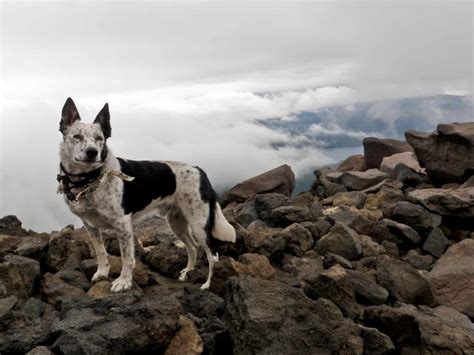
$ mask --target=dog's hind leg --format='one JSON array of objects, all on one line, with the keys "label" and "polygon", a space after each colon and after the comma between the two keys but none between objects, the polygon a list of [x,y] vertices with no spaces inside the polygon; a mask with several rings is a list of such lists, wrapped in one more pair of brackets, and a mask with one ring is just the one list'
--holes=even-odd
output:
[{"label": "dog's hind leg", "polygon": [[204,249],[207,259],[209,267],[208,272],[208,276],[206,281],[201,287],[201,289],[209,289],[213,273],[214,264],[218,261],[218,256],[213,254],[212,250],[208,241],[208,234],[204,227],[193,226],[192,228],[193,234],[200,246]]},{"label": "dog's hind leg", "polygon": [[135,266],[134,245],[134,240],[131,220],[129,216],[125,216],[123,219],[119,220],[113,230],[119,242],[121,256],[122,268],[120,276],[112,282],[111,290],[114,292],[124,291],[130,289],[132,285],[133,274],[133,270]]},{"label": "dog's hind leg", "polygon": [[107,278],[109,273],[110,268],[107,257],[107,253],[104,245],[100,230],[97,228],[85,223],[85,227],[89,234],[97,257],[98,268],[96,272],[92,277],[91,281],[94,282],[100,279]]},{"label": "dog's hind leg", "polygon": [[194,270],[197,258],[197,249],[198,245],[190,234],[188,222],[184,216],[180,211],[172,211],[167,215],[167,219],[171,229],[175,234],[184,244],[187,251],[188,257],[187,266],[180,273],[179,280],[184,282],[187,278],[187,272]]}]

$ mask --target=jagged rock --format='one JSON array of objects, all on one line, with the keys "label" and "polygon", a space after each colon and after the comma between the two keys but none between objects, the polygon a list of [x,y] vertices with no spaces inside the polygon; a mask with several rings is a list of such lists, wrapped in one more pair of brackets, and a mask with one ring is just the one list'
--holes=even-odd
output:
[{"label": "jagged rock", "polygon": [[337,222],[333,227],[328,234],[324,235],[316,244],[315,250],[321,255],[323,255],[329,252],[340,255],[350,260],[354,259],[360,256],[362,252],[361,245],[357,237],[357,233],[349,227],[341,223]]},{"label": "jagged rock", "polygon": [[408,243],[415,246],[421,244],[421,237],[416,230],[405,224],[396,222],[390,219],[385,218],[383,221],[390,231],[396,238],[400,240],[399,245],[402,242]]},{"label": "jagged rock", "polygon": [[290,200],[286,195],[275,193],[270,193],[266,194],[258,195],[255,198],[255,208],[260,219],[273,226],[272,211],[281,206],[288,205]]},{"label": "jagged rock", "polygon": [[337,170],[341,172],[350,171],[364,171],[365,169],[365,163],[364,156],[360,154],[355,154],[357,155],[352,155],[347,158],[343,161],[340,164],[337,169]]},{"label": "jagged rock", "polygon": [[370,169],[363,172],[340,172],[330,173],[325,176],[332,182],[344,185],[347,189],[352,190],[360,191],[366,189],[379,183],[385,179],[389,177],[387,174],[377,169]]},{"label": "jagged rock", "polygon": [[314,245],[314,241],[312,236],[310,232],[299,223],[295,223],[284,229],[281,233],[285,235],[288,243],[296,245],[303,253],[311,249]]},{"label": "jagged rock", "polygon": [[87,292],[88,295],[93,298],[98,299],[102,299],[111,294],[111,285],[112,285],[111,281],[105,280],[99,280],[93,284]]},{"label": "jagged rock", "polygon": [[166,296],[159,292],[151,292],[146,296],[132,297],[130,291],[108,295],[105,299],[88,301],[80,307],[76,306],[64,312],[62,319],[55,323],[54,330],[57,337],[52,347],[53,352],[68,354],[127,353],[140,353],[144,352],[153,353],[159,353],[163,352],[179,328],[179,316],[182,312],[180,304],[174,297]]},{"label": "jagged rock", "polygon": [[27,231],[22,228],[22,224],[21,222],[16,216],[12,215],[8,215],[1,218],[0,219],[0,234],[3,234],[15,236],[22,236],[27,234]]},{"label": "jagged rock", "polygon": [[38,346],[26,353],[26,355],[53,355],[53,353],[45,346]]},{"label": "jagged rock", "polygon": [[399,249],[396,243],[387,240],[383,240],[382,239],[381,244],[385,249],[386,250],[388,255],[398,257],[400,253],[399,250]]},{"label": "jagged rock", "polygon": [[407,254],[405,258],[406,261],[416,269],[429,271],[434,261],[433,262],[433,257],[430,255],[420,255],[415,249],[411,249]]},{"label": "jagged rock", "polygon": [[244,181],[244,182],[238,184],[222,195],[221,204],[224,207],[231,202],[241,203],[258,194],[269,193],[279,193],[288,196],[290,196],[294,189],[295,185],[295,176],[290,166],[286,165],[282,165],[278,167]]},{"label": "jagged rock", "polygon": [[46,260],[46,265],[49,271],[53,272],[57,272],[62,269],[78,269],[80,264],[81,260],[90,258],[89,248],[84,242],[77,240],[73,240],[71,234],[60,234],[59,236],[51,238],[48,245]]},{"label": "jagged rock", "polygon": [[387,253],[384,247],[375,241],[369,236],[361,234],[362,235],[357,235],[357,239],[359,240],[362,250],[362,256],[365,257],[376,256],[380,255],[387,254]]},{"label": "jagged rock", "polygon": [[417,157],[421,164],[435,183],[440,184],[448,182],[463,182],[473,173],[474,165],[474,122],[463,123],[441,124],[437,126],[437,131],[433,133],[424,133],[412,130],[405,132],[405,137],[414,149]]},{"label": "jagged rock", "polygon": [[28,315],[32,319],[36,318],[40,318],[43,314],[45,310],[49,307],[48,304],[36,298],[31,297],[33,298],[29,298],[27,302],[22,306],[21,311],[24,314]]},{"label": "jagged rock", "polygon": [[17,310],[11,309],[7,314],[0,318],[0,353],[5,354],[19,354],[26,353],[36,347],[37,345],[46,343],[52,339],[53,335],[53,325],[57,318],[57,312],[48,304],[40,316],[35,317],[31,314],[27,314]]},{"label": "jagged rock", "polygon": [[444,235],[440,228],[434,228],[430,233],[427,238],[423,245],[423,250],[431,254],[436,257],[440,257],[449,245],[449,241]]},{"label": "jagged rock", "polygon": [[381,212],[379,211],[360,210],[356,208],[343,205],[325,209],[324,212],[326,219],[333,223],[339,222],[350,227],[360,234],[372,235],[379,221],[383,216]]},{"label": "jagged rock", "polygon": [[363,352],[362,339],[354,323],[344,318],[338,307],[328,300],[320,299],[313,301],[305,297],[301,291],[290,287],[278,282],[246,278],[230,278],[226,294],[226,312],[225,317],[234,345],[234,353],[239,354],[250,353],[254,354],[291,353],[305,354],[350,352],[359,353]]},{"label": "jagged rock", "polygon": [[332,226],[325,218],[321,217],[315,222],[303,222],[301,225],[309,231],[310,231],[314,241],[315,241],[319,240],[322,236],[328,232]]},{"label": "jagged rock", "polygon": [[392,155],[409,151],[413,151],[413,148],[406,142],[393,139],[381,139],[373,137],[368,137],[363,139],[364,155],[365,162],[368,169],[375,168],[379,168],[381,164],[384,157],[392,156]]},{"label": "jagged rock", "polygon": [[26,301],[32,294],[36,283],[40,276],[40,265],[38,261],[28,258],[16,255],[7,255],[4,262],[0,264],[0,297],[7,297],[13,295],[19,298],[18,299]]},{"label": "jagged rock", "polygon": [[359,318],[362,314],[362,308],[356,303],[356,298],[352,284],[348,281],[346,270],[339,265],[335,265],[329,269],[324,271],[313,277],[306,279],[304,290],[308,297],[313,299],[324,298],[329,299],[335,303],[341,310],[346,317],[353,318]]},{"label": "jagged rock", "polygon": [[394,174],[397,180],[401,182],[407,186],[418,186],[429,181],[428,176],[424,173],[418,173],[414,171],[410,168],[403,164],[398,164],[394,169]]},{"label": "jagged rock", "polygon": [[4,298],[1,298],[0,301],[0,319],[4,317],[8,312],[12,310],[17,303],[18,301],[18,299],[15,295]]},{"label": "jagged rock", "polygon": [[255,208],[255,199],[250,199],[245,202],[237,206],[234,210],[234,215],[235,221],[247,228],[251,223],[259,218],[258,214]]},{"label": "jagged rock", "polygon": [[299,223],[307,221],[315,221],[323,215],[321,206],[318,200],[308,193],[304,193],[294,197],[288,202],[290,204],[275,208],[271,213],[270,219],[273,225],[284,227],[294,223]]},{"label": "jagged rock", "polygon": [[410,305],[403,305],[397,308],[381,305],[383,306],[373,306],[366,308],[365,317],[365,325],[376,328],[389,336],[395,345],[398,353],[407,354],[438,354],[442,353],[451,354],[469,354],[474,353],[474,326],[467,317],[450,308],[441,306],[433,309],[422,306],[418,308]]},{"label": "jagged rock", "polygon": [[212,354],[216,355],[221,354],[233,354],[233,347],[229,332],[224,322],[218,318],[212,317],[205,320],[199,324],[199,333],[203,341],[204,345],[204,354]]},{"label": "jagged rock", "polygon": [[311,258],[305,257],[296,257],[292,255],[286,254],[282,260],[282,269],[296,276],[299,281],[303,281],[310,277],[314,276],[324,270],[323,262],[320,257]]},{"label": "jagged rock", "polygon": [[187,264],[187,253],[185,248],[179,248],[173,243],[165,242],[151,248],[151,250],[146,254],[146,263],[163,275],[172,278],[177,279],[181,270],[185,268]]},{"label": "jagged rock", "polygon": [[62,270],[54,275],[62,279],[63,281],[72,286],[85,290],[89,289],[90,284],[88,280],[82,272],[74,270],[69,270],[65,269],[67,270]]},{"label": "jagged rock", "polygon": [[411,203],[407,201],[401,201],[396,203],[395,203],[391,214],[387,217],[400,223],[405,224],[413,228],[419,232],[425,233],[434,227],[439,226],[441,220],[435,216],[434,216],[421,206]]},{"label": "jagged rock", "polygon": [[433,304],[433,296],[429,282],[422,276],[410,265],[399,260],[388,256],[381,256],[377,258],[377,283],[386,289],[392,298],[401,302],[413,304],[422,304],[429,305]]},{"label": "jagged rock", "polygon": [[224,300],[217,295],[209,291],[186,287],[181,294],[177,296],[185,312],[186,313],[190,313],[199,318],[221,317],[224,311]]},{"label": "jagged rock", "polygon": [[390,156],[384,157],[382,161],[380,166],[380,170],[388,174],[392,178],[396,176],[395,172],[395,168],[400,165],[402,165],[416,173],[422,173],[423,171],[414,153],[410,151],[406,151],[408,152],[398,153]]},{"label": "jagged rock", "polygon": [[34,236],[28,237],[26,236],[21,238],[20,242],[17,247],[15,253],[22,256],[34,259],[40,261],[44,257],[44,253],[48,245],[49,237],[46,233],[41,235]]},{"label": "jagged rock", "polygon": [[328,269],[335,265],[339,265],[346,269],[353,269],[353,267],[349,260],[339,255],[331,253],[326,253],[323,260],[324,268]]},{"label": "jagged rock", "polygon": [[438,189],[434,188],[417,190],[409,192],[408,196],[422,204],[426,208],[432,212],[440,214],[444,216],[467,217],[474,217],[474,187],[462,187],[455,189]]},{"label": "jagged rock", "polygon": [[43,278],[42,285],[42,291],[44,295],[50,304],[55,304],[57,298],[64,296],[80,296],[86,294],[83,290],[77,287],[72,286],[66,283],[60,278],[50,273],[46,273]]},{"label": "jagged rock", "polygon": [[271,259],[274,258],[279,258],[288,245],[288,235],[282,232],[282,230],[277,228],[268,228],[265,224],[257,223],[253,223],[248,228],[249,232],[248,237],[245,241],[245,243],[247,250],[266,256]]},{"label": "jagged rock", "polygon": [[377,305],[386,303],[388,299],[389,294],[387,290],[376,283],[372,278],[361,272],[356,270],[347,270],[347,278],[348,282],[352,285],[357,302],[358,302],[364,305]]},{"label": "jagged rock", "polygon": [[359,191],[351,191],[349,192],[340,192],[336,194],[331,197],[333,206],[337,206],[344,205],[359,208],[359,209],[363,207],[365,203],[367,198],[367,194],[363,192]]},{"label": "jagged rock", "polygon": [[180,323],[181,327],[180,329],[171,340],[164,354],[167,355],[179,355],[183,354],[192,355],[197,355],[203,353],[203,342],[193,321],[188,318],[184,316],[180,316]]},{"label": "jagged rock", "polygon": [[383,186],[377,193],[368,195],[364,205],[365,209],[373,210],[380,209],[382,206],[400,201],[406,200],[406,198],[402,191],[399,189]]},{"label": "jagged rock", "polygon": [[0,258],[3,258],[5,255],[13,253],[20,243],[23,237],[8,235],[6,235],[0,234]]},{"label": "jagged rock", "polygon": [[362,326],[359,326],[361,331],[360,334],[363,339],[364,343],[364,355],[372,355],[391,354],[394,352],[395,348],[394,344],[388,336],[382,333],[375,328],[371,328]]},{"label": "jagged rock", "polygon": [[428,276],[431,282],[433,292],[435,299],[439,304],[451,307],[474,319],[474,239],[466,239],[451,246],[441,257],[435,264]]}]

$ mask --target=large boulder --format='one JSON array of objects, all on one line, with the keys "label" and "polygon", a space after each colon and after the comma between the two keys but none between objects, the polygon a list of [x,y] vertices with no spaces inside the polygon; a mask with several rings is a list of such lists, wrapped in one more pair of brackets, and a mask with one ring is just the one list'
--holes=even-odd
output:
[{"label": "large boulder", "polygon": [[227,286],[225,319],[228,325],[234,345],[234,354],[291,354],[295,353],[302,354],[359,353],[363,353],[363,341],[359,334],[359,330],[353,322],[343,317],[341,311],[331,301],[321,298],[316,301],[310,300],[299,290],[278,282],[243,277],[230,279]]},{"label": "large boulder", "polygon": [[431,211],[445,216],[464,217],[474,217],[474,187],[461,187],[456,189],[442,189],[434,188],[415,190],[410,192],[408,196],[422,204],[426,208]]},{"label": "large boulder", "polygon": [[33,293],[36,284],[40,276],[40,264],[38,261],[28,258],[16,255],[7,255],[4,262],[0,264],[0,297],[6,297],[14,295],[21,300],[27,300]]},{"label": "large boulder", "polygon": [[12,235],[17,236],[22,236],[27,234],[28,232],[24,229],[22,227],[22,223],[16,216],[12,215],[8,215],[1,218],[0,219],[0,234]]},{"label": "large boulder", "polygon": [[397,353],[406,354],[474,354],[474,326],[468,318],[455,310],[444,306],[437,307],[433,309],[422,306],[418,308],[411,305],[403,305],[397,309],[384,305],[380,306],[373,306],[366,308],[365,317],[365,325],[376,328],[383,333],[388,335],[396,346]]},{"label": "large boulder", "polygon": [[450,182],[464,182],[474,171],[474,122],[466,123],[439,124],[435,133],[426,133],[410,130],[404,134],[408,142],[414,149],[418,159],[433,181],[439,184]]},{"label": "large boulder", "polygon": [[384,157],[390,156],[396,154],[414,150],[407,142],[393,139],[383,139],[372,137],[363,138],[364,156],[365,161],[367,169],[375,168],[379,168]]},{"label": "large boulder", "polygon": [[290,196],[294,189],[295,185],[295,176],[290,166],[285,164],[257,176],[253,177],[238,184],[223,194],[221,201],[222,206],[224,207],[231,202],[241,203],[249,198],[258,194],[274,192]]},{"label": "large boulder", "polygon": [[385,173],[377,169],[371,169],[361,172],[357,171],[337,172],[325,174],[327,179],[334,183],[341,184],[349,190],[354,190],[358,191],[363,190],[375,185],[388,178],[388,174]]},{"label": "large boulder", "polygon": [[437,227],[442,220],[437,216],[433,215],[421,206],[405,201],[399,201],[394,204],[393,208],[390,212],[388,217],[391,219],[403,224],[405,224],[413,228],[419,232],[424,233],[430,230],[434,227]]},{"label": "large boulder", "polygon": [[435,264],[428,276],[431,282],[433,293],[436,301],[443,305],[451,307],[474,319],[474,239],[466,239],[451,246],[441,257]]},{"label": "large boulder", "polygon": [[417,159],[413,152],[409,151],[410,152],[405,152],[396,154],[383,158],[382,162],[380,166],[380,170],[386,173],[392,177],[396,176],[395,175],[395,170],[398,165],[402,165],[406,167],[416,173],[424,173],[422,168],[421,168]]},{"label": "large boulder", "polygon": [[364,171],[365,169],[365,163],[364,156],[360,154],[355,154],[357,155],[352,155],[347,158],[343,161],[340,164],[337,169],[337,170],[341,172],[348,171]]}]

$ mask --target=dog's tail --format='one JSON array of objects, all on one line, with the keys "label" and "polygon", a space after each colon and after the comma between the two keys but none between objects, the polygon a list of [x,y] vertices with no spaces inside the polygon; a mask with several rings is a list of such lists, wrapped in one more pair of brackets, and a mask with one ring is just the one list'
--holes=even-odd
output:
[{"label": "dog's tail", "polygon": [[224,215],[218,202],[215,202],[215,209],[214,211],[215,215],[214,224],[212,230],[212,236],[216,239],[222,241],[235,243],[236,239],[236,232],[234,228],[227,220]]}]

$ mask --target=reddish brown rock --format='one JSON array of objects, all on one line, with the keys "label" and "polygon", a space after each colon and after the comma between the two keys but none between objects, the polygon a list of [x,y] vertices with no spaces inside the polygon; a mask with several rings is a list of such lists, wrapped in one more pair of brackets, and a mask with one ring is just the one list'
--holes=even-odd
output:
[{"label": "reddish brown rock", "polygon": [[363,139],[364,153],[364,157],[367,169],[375,168],[379,168],[382,161],[384,157],[387,157],[395,154],[409,151],[413,151],[413,149],[407,142],[393,139],[383,139],[372,137],[368,137]]}]

